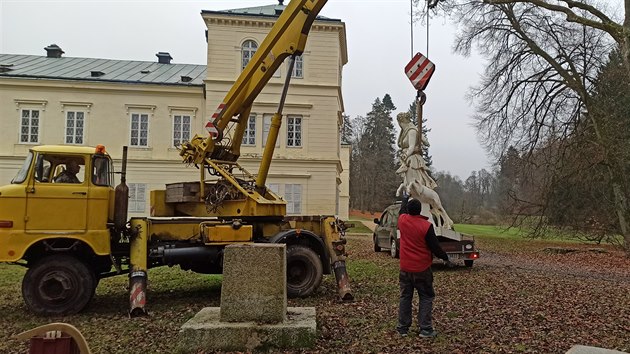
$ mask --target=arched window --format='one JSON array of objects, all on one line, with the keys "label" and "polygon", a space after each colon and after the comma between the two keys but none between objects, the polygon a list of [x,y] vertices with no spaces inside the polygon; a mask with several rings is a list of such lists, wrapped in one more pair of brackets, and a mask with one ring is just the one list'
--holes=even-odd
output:
[{"label": "arched window", "polygon": [[246,40],[242,45],[241,49],[242,59],[242,70],[245,68],[254,55],[258,47],[258,45],[255,41],[251,40]]}]

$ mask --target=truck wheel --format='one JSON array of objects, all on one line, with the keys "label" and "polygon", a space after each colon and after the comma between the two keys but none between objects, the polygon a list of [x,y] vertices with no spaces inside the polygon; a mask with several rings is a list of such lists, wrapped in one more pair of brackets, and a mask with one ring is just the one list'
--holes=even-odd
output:
[{"label": "truck wheel", "polygon": [[374,252],[381,252],[381,248],[378,244],[377,242],[377,238],[375,234],[374,233],[373,238]]},{"label": "truck wheel", "polygon": [[84,263],[73,257],[65,255],[53,255],[42,259],[27,271],[22,281],[22,294],[25,302],[30,310],[39,315],[53,316],[73,314],[83,310],[94,294],[96,280],[94,274]]},{"label": "truck wheel", "polygon": [[308,296],[314,292],[319,286],[322,280],[323,268],[319,256],[310,248],[300,245],[292,245],[287,248],[286,258],[287,266],[287,293],[288,297],[303,297]]},{"label": "truck wheel", "polygon": [[395,239],[392,239],[391,242],[390,250],[390,254],[392,257],[393,258],[399,258],[399,250]]},{"label": "truck wheel", "polygon": [[473,265],[474,260],[464,260],[464,263],[466,267],[472,267]]}]

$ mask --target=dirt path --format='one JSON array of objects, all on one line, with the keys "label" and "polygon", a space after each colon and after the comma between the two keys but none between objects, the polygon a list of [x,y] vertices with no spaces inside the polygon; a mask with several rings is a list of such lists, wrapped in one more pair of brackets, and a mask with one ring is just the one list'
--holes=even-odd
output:
[{"label": "dirt path", "polygon": [[368,228],[373,232],[376,227],[376,224],[372,221],[361,221],[363,224],[364,225]]},{"label": "dirt path", "polygon": [[[612,254],[608,252],[600,253],[589,251],[589,246],[584,246],[578,251],[567,254],[550,254],[544,251],[544,247],[530,249],[523,253],[516,249],[508,249],[498,251],[485,249],[483,241],[477,244],[481,251],[481,256],[474,264],[475,268],[517,273],[527,272],[542,275],[549,275],[565,277],[569,276],[589,280],[595,279],[621,283],[630,284],[630,261],[616,254]],[[348,236],[360,240],[371,239],[369,234],[361,235],[356,234]],[[368,227],[376,226],[368,221],[362,222]]]},{"label": "dirt path", "polygon": [[[630,284],[630,277],[627,267],[618,267],[610,268],[604,266],[604,262],[598,263],[596,259],[590,259],[585,263],[583,258],[595,258],[596,256],[587,252],[580,252],[580,254],[569,256],[556,256],[542,255],[538,257],[524,257],[519,255],[490,252],[483,252],[481,258],[475,262],[475,267],[502,269],[506,271],[519,272],[533,272],[541,274],[560,276],[568,276],[586,279],[594,279],[610,281],[617,283],[621,282]],[[598,267],[593,267],[591,261],[601,265]]]}]

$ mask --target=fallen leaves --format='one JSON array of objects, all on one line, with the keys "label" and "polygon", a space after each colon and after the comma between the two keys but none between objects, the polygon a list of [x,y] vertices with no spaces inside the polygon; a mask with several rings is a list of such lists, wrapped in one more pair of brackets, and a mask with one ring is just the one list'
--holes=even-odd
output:
[{"label": "fallen leaves", "polygon": [[[327,276],[316,295],[305,299],[289,299],[289,306],[313,306],[317,308],[318,339],[314,348],[307,350],[286,350],[287,353],[564,353],[574,344],[591,345],[630,352],[630,262],[617,250],[607,247],[603,253],[586,251],[593,246],[575,244],[568,245],[538,240],[511,240],[477,237],[477,243],[483,254],[472,268],[458,267],[450,270],[439,264],[434,264],[436,298],[434,304],[434,324],[439,333],[436,339],[420,339],[414,331],[409,337],[401,338],[395,330],[398,311],[398,261],[385,252],[374,253],[370,236],[348,236],[348,247],[353,253],[347,264],[355,301],[343,304],[336,299],[336,285],[333,276]],[[38,318],[27,312],[20,295],[20,279],[24,269],[0,264],[0,353],[23,353],[27,351],[26,344],[10,339],[11,335],[44,323],[59,321],[71,322],[82,331],[95,353],[172,353],[180,326],[203,307],[220,305],[220,277],[200,275],[171,268],[150,270],[149,317],[131,319],[127,317],[126,276],[102,280],[95,298],[84,313],[63,318]],[[544,252],[545,247],[568,247],[578,251],[561,254]]]}]

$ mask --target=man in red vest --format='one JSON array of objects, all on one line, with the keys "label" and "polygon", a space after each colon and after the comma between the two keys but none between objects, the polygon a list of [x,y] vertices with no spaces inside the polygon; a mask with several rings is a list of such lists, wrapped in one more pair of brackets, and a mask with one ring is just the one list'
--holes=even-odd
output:
[{"label": "man in red vest", "polygon": [[406,336],[412,323],[412,301],[414,289],[419,293],[419,308],[417,319],[419,330],[419,336],[425,338],[435,337],[437,333],[432,326],[432,314],[433,302],[435,295],[433,287],[433,276],[431,268],[433,255],[445,261],[447,265],[452,266],[448,256],[440,246],[432,224],[424,216],[420,215],[421,207],[420,201],[405,197],[402,203],[398,221],[398,228],[400,232],[400,269],[399,278],[400,292],[399,315],[397,330],[401,336]]}]

